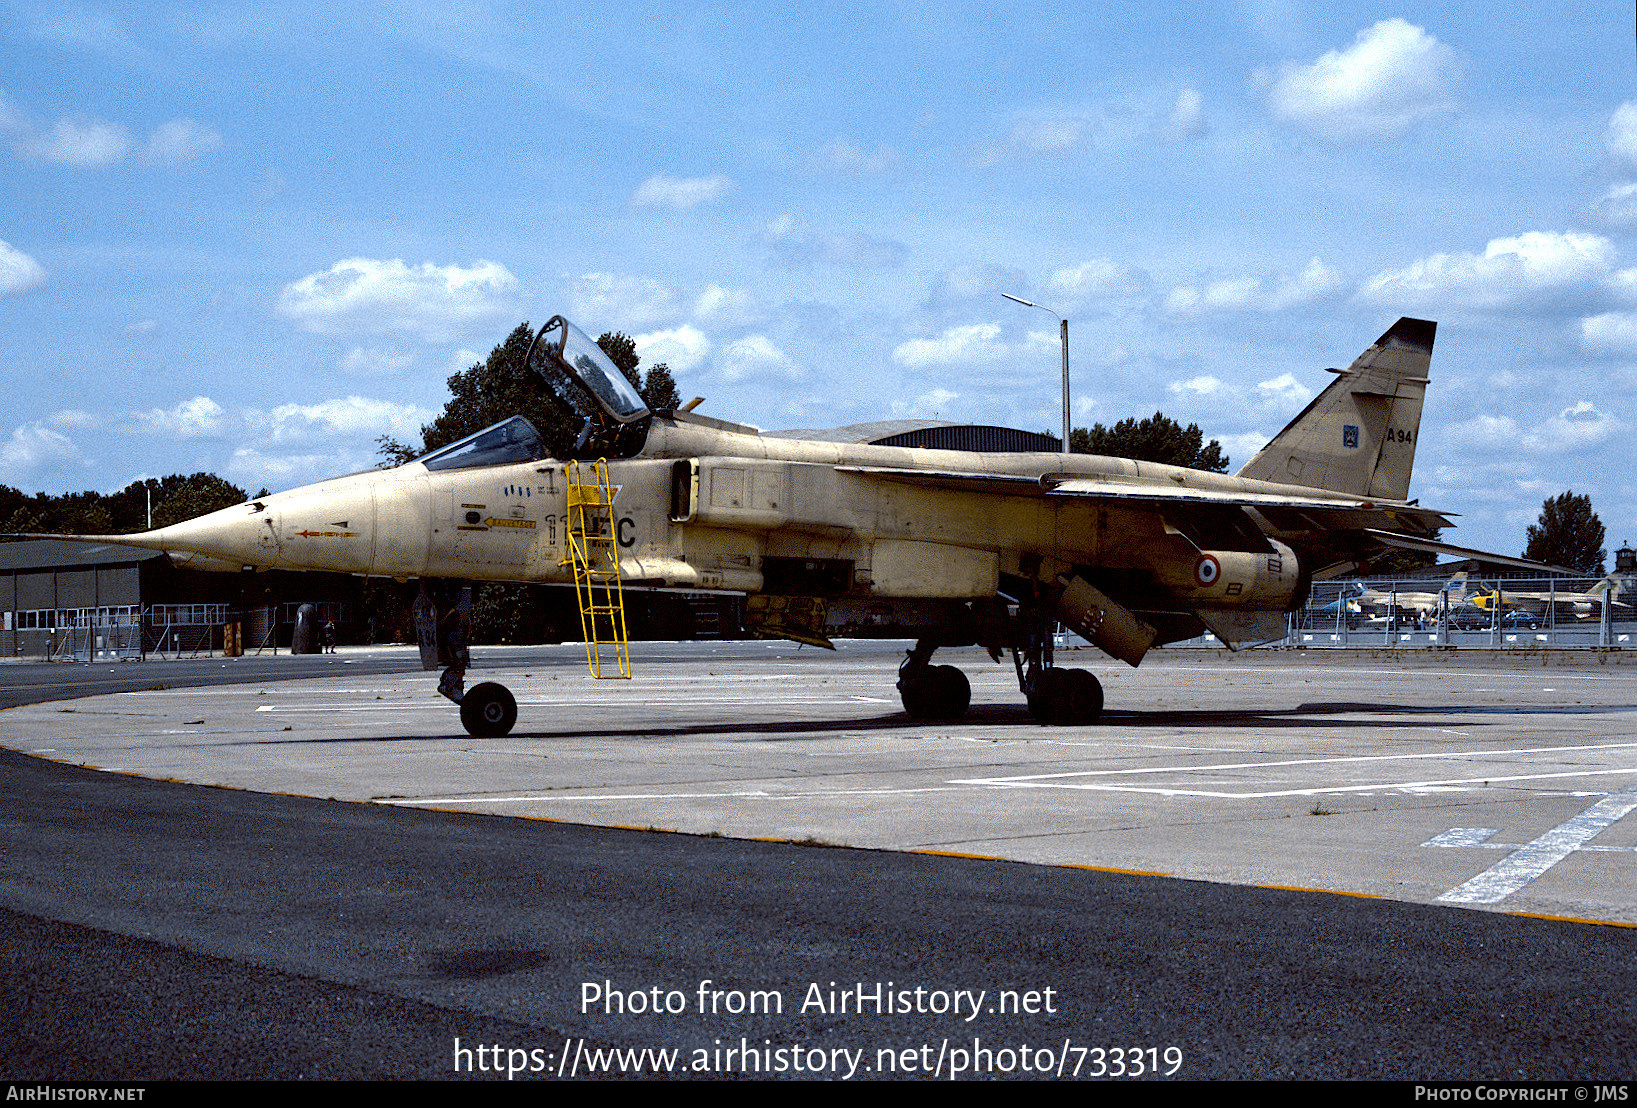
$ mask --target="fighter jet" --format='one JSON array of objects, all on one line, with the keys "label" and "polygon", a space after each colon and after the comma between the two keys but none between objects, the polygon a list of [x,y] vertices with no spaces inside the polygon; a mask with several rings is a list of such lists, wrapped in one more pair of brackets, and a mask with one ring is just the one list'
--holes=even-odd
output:
[{"label": "fighter jet", "polygon": [[1548,622],[1566,622],[1597,618],[1604,603],[1604,594],[1608,594],[1608,604],[1618,618],[1625,618],[1631,607],[1630,603],[1620,599],[1625,587],[1623,580],[1618,574],[1609,574],[1584,590],[1565,587],[1561,590],[1513,589],[1499,582],[1469,598],[1469,604],[1488,619],[1498,610],[1503,613],[1517,612],[1533,618],[1532,628]]},{"label": "fighter jet", "polygon": [[[1116,458],[1055,453],[985,453],[781,438],[687,411],[651,411],[596,343],[560,315],[539,328],[526,357],[542,388],[581,428],[575,441],[549,442],[518,415],[409,463],[293,489],[147,533],[91,539],[167,552],[184,564],[237,571],[266,568],[339,572],[421,581],[416,607],[426,668],[446,667],[440,687],[473,735],[503,736],[517,720],[515,698],[496,682],[465,689],[471,581],[573,583],[580,591],[588,658],[600,676],[603,643],[623,644],[622,590],[637,587],[731,590],[747,594],[747,626],[758,634],[826,645],[829,608],[862,602],[891,611],[918,636],[897,671],[902,707],[914,718],[953,719],[969,708],[970,682],[956,667],[931,664],[938,648],[978,644],[998,663],[1008,652],[1032,715],[1046,723],[1094,722],[1103,708],[1103,687],[1090,672],[1055,665],[1052,632],[1057,621],[1132,667],[1156,646],[1210,632],[1234,649],[1283,637],[1286,612],[1302,606],[1314,578],[1361,571],[1386,546],[1473,555],[1435,539],[1450,515],[1407,500],[1436,323],[1400,318],[1234,476]],[[629,675],[621,650],[612,676]]]},{"label": "fighter jet", "polygon": [[1337,599],[1317,610],[1334,617],[1338,612],[1347,620],[1350,628],[1366,623],[1416,624],[1434,620],[1446,598],[1451,605],[1459,604],[1467,592],[1467,572],[1454,573],[1439,592],[1415,591],[1400,584],[1385,590],[1359,581],[1344,587]]}]

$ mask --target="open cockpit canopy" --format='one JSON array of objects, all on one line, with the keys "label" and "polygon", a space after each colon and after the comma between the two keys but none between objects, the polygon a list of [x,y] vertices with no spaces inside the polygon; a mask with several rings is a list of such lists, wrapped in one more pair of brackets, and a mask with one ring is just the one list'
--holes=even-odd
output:
[{"label": "open cockpit canopy", "polygon": [[540,461],[553,457],[568,459],[635,456],[645,442],[652,414],[640,394],[597,343],[561,316],[555,316],[535,335],[525,356],[525,364],[544,386],[550,402],[570,419],[566,425],[545,410],[534,413],[547,421],[539,426],[522,415],[513,416],[417,459],[431,472]]}]

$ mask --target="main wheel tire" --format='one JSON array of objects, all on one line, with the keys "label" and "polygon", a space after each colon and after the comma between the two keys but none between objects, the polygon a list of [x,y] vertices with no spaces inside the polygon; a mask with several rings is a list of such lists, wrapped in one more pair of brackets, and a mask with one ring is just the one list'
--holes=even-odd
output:
[{"label": "main wheel tire", "polygon": [[934,718],[949,720],[961,718],[968,710],[971,698],[970,683],[964,673],[956,667],[944,665],[933,668],[932,673],[937,694],[937,703]]},{"label": "main wheel tire", "polygon": [[1104,695],[1100,682],[1091,672],[1083,670],[1069,670],[1070,680],[1069,687],[1068,722],[1084,724],[1095,723],[1102,713]]},{"label": "main wheel tire", "polygon": [[1057,707],[1062,698],[1062,689],[1067,671],[1053,668],[1039,671],[1035,676],[1031,686],[1026,692],[1029,711],[1033,717],[1043,723],[1059,723]]},{"label": "main wheel tire", "polygon": [[1036,677],[1034,688],[1027,694],[1030,713],[1040,722],[1056,725],[1095,723],[1102,712],[1103,694],[1099,680],[1089,671],[1053,668],[1041,671]]},{"label": "main wheel tire", "polygon": [[948,720],[957,719],[964,715],[970,704],[970,684],[963,672],[952,666],[936,666],[923,669],[913,677],[900,678],[899,687],[905,712],[913,718]]},{"label": "main wheel tire", "polygon": [[513,695],[499,683],[485,682],[477,685],[464,694],[459,705],[462,724],[471,736],[483,738],[501,737],[509,733],[515,724],[517,716],[517,706]]}]

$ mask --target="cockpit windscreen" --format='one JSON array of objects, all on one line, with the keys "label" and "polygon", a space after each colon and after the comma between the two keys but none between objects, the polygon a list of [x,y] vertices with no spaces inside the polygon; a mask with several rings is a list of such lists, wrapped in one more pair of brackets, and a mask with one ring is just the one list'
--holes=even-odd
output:
[{"label": "cockpit windscreen", "polygon": [[453,470],[542,460],[549,456],[544,444],[532,423],[522,416],[513,416],[430,454],[419,460],[430,471]]}]

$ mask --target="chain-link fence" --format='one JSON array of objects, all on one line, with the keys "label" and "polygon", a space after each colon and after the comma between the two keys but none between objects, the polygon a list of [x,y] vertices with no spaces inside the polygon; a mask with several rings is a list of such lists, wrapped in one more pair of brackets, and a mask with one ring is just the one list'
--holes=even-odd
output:
[{"label": "chain-link fence", "polygon": [[[1305,606],[1288,614],[1285,639],[1272,644],[1313,648],[1353,648],[1600,649],[1637,647],[1637,581],[1626,575],[1597,578],[1479,578],[1461,574],[1446,580],[1407,578],[1353,578],[1315,582]],[[1217,646],[1215,636],[1207,635],[1178,645]]]}]

